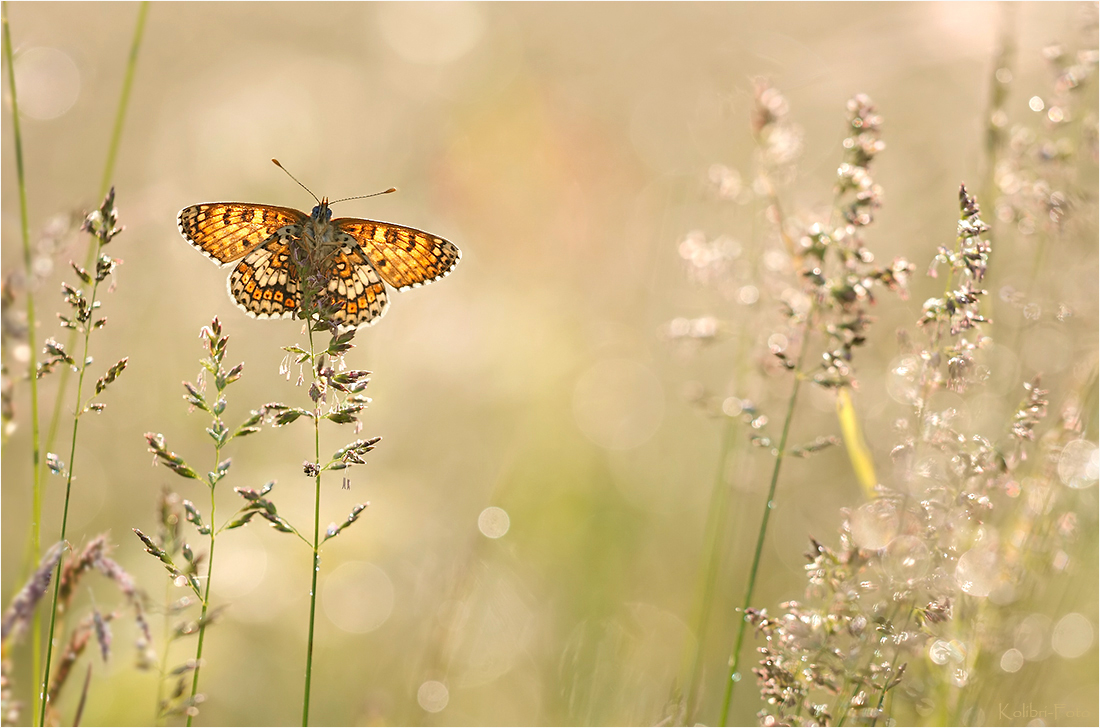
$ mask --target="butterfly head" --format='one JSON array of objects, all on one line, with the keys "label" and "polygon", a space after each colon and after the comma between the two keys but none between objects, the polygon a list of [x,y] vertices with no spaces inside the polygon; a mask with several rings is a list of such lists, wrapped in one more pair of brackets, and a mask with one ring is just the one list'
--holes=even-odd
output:
[{"label": "butterfly head", "polygon": [[332,216],[332,212],[329,206],[328,198],[326,197],[321,200],[319,205],[314,207],[311,214],[313,221],[326,223],[330,221]]}]

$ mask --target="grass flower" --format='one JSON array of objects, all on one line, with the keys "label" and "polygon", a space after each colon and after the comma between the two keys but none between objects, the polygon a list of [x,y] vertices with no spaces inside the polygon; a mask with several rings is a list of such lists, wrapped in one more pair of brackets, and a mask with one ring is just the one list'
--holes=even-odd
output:
[{"label": "grass flower", "polygon": [[[880,137],[881,119],[868,97],[859,94],[848,101],[848,133],[843,142],[844,160],[838,168],[831,219],[794,228],[783,217],[773,188],[767,187],[782,239],[797,267],[801,289],[790,289],[785,299],[787,322],[786,333],[770,342],[771,353],[781,365],[795,375],[778,441],[767,435],[763,420],[752,437],[754,443],[771,451],[774,463],[742,605],[745,620],[740,621],[730,657],[728,678],[720,717],[721,725],[727,722],[735,685],[740,679],[741,654],[765,538],[784,459],[789,455],[804,456],[835,442],[827,437],[793,448],[788,442],[802,381],[809,380],[822,387],[836,390],[843,422],[845,410],[851,410],[849,390],[854,386],[853,351],[866,343],[875,286],[903,294],[913,266],[901,257],[885,265],[877,263],[863,236],[881,202],[882,191],[871,175],[871,163],[886,146]],[[776,136],[773,129],[785,104],[767,87],[759,87],[754,127],[758,138],[769,144]],[[859,443],[848,445],[857,471],[868,468]],[[814,336],[823,339],[816,367],[808,356]],[[773,154],[768,157],[783,162],[787,155]],[[844,433],[851,438],[855,432],[850,426]],[[778,139],[785,144],[786,135],[779,134]]]},{"label": "grass flower", "polygon": [[[274,408],[266,406],[254,411],[235,428],[227,425],[223,416],[228,405],[226,389],[242,377],[243,363],[227,369],[224,362],[230,337],[224,335],[220,321],[216,317],[199,334],[207,355],[200,360],[201,368],[196,383],[184,382],[184,399],[192,409],[204,412],[211,418],[206,431],[213,443],[212,469],[203,475],[178,454],[168,449],[165,437],[158,433],[146,433],[145,438],[157,464],[162,464],[181,477],[202,482],[209,491],[209,509],[205,518],[191,500],[180,500],[169,492],[162,494],[160,501],[160,531],[156,540],[135,529],[147,552],[162,562],[176,586],[189,590],[191,594],[166,607],[166,618],[180,615],[196,604],[200,606],[200,613],[195,623],[184,622],[167,631],[158,692],[157,719],[185,713],[189,726],[198,712],[198,706],[204,698],[198,691],[206,629],[214,620],[218,610],[213,609],[210,597],[217,535],[223,530],[240,527],[252,516],[251,512],[241,510],[218,528],[216,524],[216,487],[229,473],[233,460],[223,457],[223,451],[233,440],[258,432],[265,417]],[[197,641],[194,658],[171,670],[166,667],[168,650],[176,639],[197,634]],[[196,553],[181,534],[181,516],[194,527],[198,535],[207,538],[208,546],[205,556]],[[163,694],[164,681],[176,681],[176,687],[167,699]],[[184,678],[191,677],[190,693],[185,697]],[[206,576],[200,576],[204,560]],[[208,383],[213,383],[213,392],[208,392]]]},{"label": "grass flower", "polygon": [[[56,574],[61,576],[55,587],[56,614],[63,618],[71,612],[78,588],[89,573],[97,572],[108,579],[117,588],[132,611],[137,632],[136,645],[139,666],[148,665],[152,658],[152,639],[146,616],[144,596],[129,573],[110,556],[111,549],[105,534],[101,534],[88,541],[80,551],[64,559],[66,542],[59,542],[49,549],[37,569],[6,610],[3,617],[3,667],[5,688],[3,713],[6,723],[18,723],[21,706],[11,698],[7,688],[9,684],[11,644],[32,620],[38,605]],[[93,604],[91,611],[77,622],[50,673],[45,700],[47,712],[44,718],[49,724],[58,724],[60,720],[56,706],[59,695],[88,644],[95,641],[104,664],[109,660],[113,639],[109,623],[120,615],[118,611],[102,612]],[[87,679],[76,714],[78,723],[88,688]]]},{"label": "grass flower", "polygon": [[[62,283],[62,293],[71,313],[67,316],[59,314],[61,326],[75,333],[83,349],[79,361],[68,353],[65,346],[52,339],[47,341],[45,349],[48,358],[38,365],[37,377],[41,377],[62,364],[75,370],[78,374],[73,413],[73,424],[67,465],[55,454],[47,453],[47,464],[53,473],[66,476],[65,498],[59,539],[64,542],[66,537],[79,425],[84,414],[103,412],[105,404],[96,400],[125,370],[129,358],[121,358],[96,380],[93,396],[84,399],[84,380],[91,364],[90,341],[92,332],[105,326],[108,320],[98,314],[101,304],[98,295],[100,285],[107,281],[121,261],[106,254],[105,249],[122,230],[119,226],[114,190],[112,188],[99,208],[88,214],[81,229],[91,235],[95,241],[97,253],[94,268],[89,270],[71,262],[72,271],[90,291]],[[39,708],[39,724],[44,725],[48,703],[48,686],[58,610],[58,591],[64,579],[59,579],[55,585],[46,650],[45,668],[42,677],[42,702]]]},{"label": "grass flower", "polygon": [[[346,369],[343,358],[352,348],[356,329],[341,326],[340,302],[329,292],[328,281],[307,259],[295,260],[302,283],[302,307],[295,313],[304,322],[308,340],[308,349],[297,344],[284,347],[290,357],[284,361],[284,371],[289,375],[290,367],[296,365],[308,366],[311,380],[307,389],[310,407],[273,406],[275,425],[287,425],[303,417],[313,422],[314,450],[312,459],[303,462],[303,473],[314,480],[314,517],[312,540],[279,515],[273,502],[266,498],[274,482],[259,492],[243,489],[237,491],[247,503],[242,509],[242,525],[255,515],[265,519],[277,530],[297,535],[312,550],[312,563],[302,722],[303,726],[309,723],[318,578],[321,560],[321,546],[356,521],[369,504],[356,505],[342,523],[329,525],[322,538],[320,522],[322,473],[333,471],[341,471],[364,463],[363,457],[375,447],[380,438],[357,439],[336,450],[327,461],[322,462],[320,446],[320,421],[325,420],[340,425],[353,425],[357,432],[361,426],[358,416],[371,401],[364,393],[370,381],[370,371]],[[328,334],[330,343],[323,349],[319,349],[314,334]],[[301,376],[296,384],[305,384]]]},{"label": "grass flower", "polygon": [[997,669],[1011,653],[1011,609],[1032,594],[1041,593],[1069,567],[1065,558],[1082,503],[1060,487],[1052,463],[1062,461],[1071,442],[1079,442],[1081,421],[1069,416],[1042,438],[1041,457],[1035,457],[1036,432],[1048,411],[1047,395],[1037,380],[1024,385],[1024,395],[1005,431],[994,439],[962,429],[958,410],[937,395],[941,392],[965,393],[983,382],[976,360],[991,341],[981,331],[989,324],[978,311],[986,291],[980,287],[992,254],[978,204],[962,187],[956,245],[938,249],[932,269],[946,268],[945,296],[926,300],[919,323],[925,344],[902,358],[893,373],[912,414],[898,423],[902,438],[892,452],[894,475],[878,487],[878,498],[848,513],[837,550],[814,541],[808,557],[806,599],[781,605],[778,617],[751,610],[750,619],[765,639],[756,673],[766,705],[760,716],[765,725],[808,725],[871,724],[887,719],[902,723],[931,719],[948,723],[979,723],[992,709],[978,676]]}]

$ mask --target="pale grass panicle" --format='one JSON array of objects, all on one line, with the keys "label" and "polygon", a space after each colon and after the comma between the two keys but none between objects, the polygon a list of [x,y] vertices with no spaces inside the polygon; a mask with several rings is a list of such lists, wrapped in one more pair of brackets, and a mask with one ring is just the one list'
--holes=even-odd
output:
[{"label": "pale grass panicle", "polygon": [[[117,589],[128,612],[132,613],[137,666],[142,669],[150,665],[155,657],[152,646],[153,639],[147,617],[145,594],[140,590],[132,576],[111,556],[112,548],[107,534],[100,534],[89,539],[81,549],[65,556],[66,544],[60,541],[47,551],[38,567],[4,613],[3,622],[4,662],[4,719],[18,722],[23,706],[11,698],[9,691],[10,659],[14,642],[22,636],[43,596],[47,593],[55,574],[61,574],[56,591],[57,614],[71,627],[57,661],[51,665],[47,690],[47,720],[59,720],[59,716],[52,707],[70,678],[75,665],[90,643],[97,645],[101,664],[109,661],[113,639],[110,623],[121,615],[120,610],[103,611],[94,601],[78,619],[77,614],[86,607],[73,603],[79,589],[90,574],[98,573]],[[103,591],[93,588],[101,603],[107,602]],[[82,702],[89,688],[85,681]]]},{"label": "pale grass panicle", "polygon": [[1058,555],[1072,553],[1082,501],[1060,486],[1056,464],[1064,447],[1081,436],[1082,421],[1069,413],[1036,444],[1036,429],[1044,425],[1048,402],[1038,379],[1023,385],[1024,395],[1005,430],[987,436],[960,428],[959,414],[936,395],[941,391],[964,392],[983,383],[972,360],[978,347],[966,338],[988,342],[979,329],[989,324],[976,313],[986,292],[979,288],[992,251],[977,201],[961,188],[957,245],[940,248],[935,259],[948,267],[947,296],[928,300],[919,323],[925,338],[906,370],[911,415],[898,422],[899,443],[892,452],[893,472],[878,488],[878,498],[847,513],[838,549],[813,541],[808,558],[806,599],[781,604],[778,617],[753,609],[749,617],[765,640],[756,674],[766,706],[759,716],[766,725],[793,724],[815,725],[870,724],[886,719],[909,723],[934,712],[951,722],[976,723],[989,707],[977,689],[982,674],[1000,669],[995,662],[1011,643],[1019,609],[1044,609],[1041,595],[1065,580],[1069,563]]},{"label": "pale grass panicle", "polygon": [[[792,120],[788,100],[764,79],[754,81],[754,108],[750,129],[757,144],[752,199],[767,221],[767,245],[741,244],[724,234],[709,242],[702,232],[689,233],[677,248],[693,281],[717,289],[724,301],[721,315],[676,319],[665,328],[667,338],[701,347],[717,339],[735,339],[743,343],[730,366],[732,375],[723,395],[710,394],[704,385],[692,386],[690,398],[708,413],[727,422],[709,509],[705,550],[696,599],[696,628],[700,641],[706,630],[717,577],[717,564],[731,477],[741,470],[732,461],[750,457],[735,444],[742,439],[769,453],[772,474],[742,602],[743,612],[751,608],[769,516],[775,503],[780,467],[787,456],[806,457],[841,442],[837,436],[823,435],[795,445],[788,442],[802,380],[809,380],[827,389],[851,388],[856,379],[852,363],[855,350],[866,343],[877,286],[903,295],[913,267],[904,257],[879,265],[864,236],[882,199],[882,191],[870,172],[873,160],[886,148],[881,138],[882,119],[867,95],[856,95],[847,103],[847,125],[829,215],[823,219],[786,210],[784,188],[795,176],[795,164],[802,150],[802,131]],[[748,393],[764,387],[747,376],[744,350],[755,342],[764,377],[795,376],[784,419],[772,418]],[[690,657],[681,719],[693,722],[700,688],[702,650],[697,646]],[[745,636],[745,620],[739,620],[730,661],[720,722],[727,720]],[[720,192],[718,198],[737,204],[739,196]],[[754,262],[741,257],[744,249],[753,250]],[[774,419],[782,431],[772,434],[770,425]],[[717,183],[724,183],[731,175],[718,176]],[[775,314],[754,313],[760,309],[771,309]]]},{"label": "pale grass panicle", "polygon": [[[223,450],[237,439],[260,432],[263,423],[284,407],[278,404],[266,405],[252,411],[240,424],[233,426],[226,423],[227,389],[242,378],[244,362],[228,368],[225,363],[229,341],[218,318],[214,317],[210,324],[201,329],[199,336],[204,352],[196,383],[183,381],[184,399],[191,411],[205,412],[211,420],[205,430],[212,442],[214,469],[202,475],[181,455],[168,449],[164,434],[149,431],[143,436],[156,464],[162,464],[182,478],[201,482],[209,490],[209,505],[201,508],[166,488],[162,490],[158,503],[158,529],[156,538],[150,537],[137,528],[133,529],[147,551],[161,562],[171,577],[174,586],[184,590],[184,596],[169,598],[162,607],[164,618],[164,642],[160,664],[155,714],[158,721],[174,716],[186,716],[188,724],[197,716],[205,696],[198,691],[206,629],[215,622],[223,608],[212,604],[211,595],[216,539],[219,532],[243,526],[255,513],[243,507],[221,524],[215,522],[215,488],[231,472],[232,458],[223,458]],[[169,667],[170,654],[176,640],[196,637],[194,656],[173,667]],[[207,552],[196,552],[182,533],[184,520],[207,542]],[[273,508],[267,515],[275,526],[279,519]],[[195,606],[199,606],[199,615],[191,616]]]},{"label": "pale grass panicle", "polygon": [[[90,397],[84,387],[86,375],[94,362],[90,355],[91,334],[107,325],[107,318],[102,315],[99,294],[104,284],[113,285],[113,274],[122,261],[108,254],[108,247],[122,231],[114,191],[111,187],[99,207],[86,215],[80,230],[89,234],[93,265],[88,270],[71,260],[69,265],[79,281],[75,286],[62,282],[61,291],[70,315],[57,314],[61,327],[68,330],[68,345],[52,338],[45,341],[43,352],[47,357],[41,361],[35,358],[34,376],[36,381],[62,365],[77,375],[72,411],[72,425],[67,459],[51,452],[45,452],[44,463],[51,473],[65,478],[65,496],[62,508],[59,541],[66,542],[75,470],[79,425],[84,415],[102,413],[106,407],[101,398],[127,368],[129,357],[123,357],[113,364],[96,380]],[[46,720],[55,683],[59,689],[68,673],[72,651],[64,653],[54,671],[52,661],[59,618],[67,609],[71,595],[62,590],[69,588],[82,571],[73,571],[67,576],[60,563],[51,604],[40,695],[46,697],[38,707],[40,723]],[[84,563],[95,565],[116,581],[123,590],[138,606],[137,620],[143,636],[143,650],[149,648],[148,627],[140,610],[140,602],[134,584],[127,574],[104,555],[100,537],[89,542]],[[60,404],[65,394],[63,373],[56,404],[54,424],[59,424]],[[105,622],[95,619],[96,635],[106,635]],[[36,476],[39,468],[37,441],[33,460]],[[68,352],[75,344],[81,347],[77,356]],[[71,635],[70,641],[80,638],[79,630]]]}]

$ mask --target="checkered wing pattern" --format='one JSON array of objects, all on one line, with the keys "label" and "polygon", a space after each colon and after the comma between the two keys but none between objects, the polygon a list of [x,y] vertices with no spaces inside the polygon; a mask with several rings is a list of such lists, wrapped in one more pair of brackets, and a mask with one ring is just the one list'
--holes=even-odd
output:
[{"label": "checkered wing pattern", "polygon": [[291,259],[290,238],[275,233],[238,263],[228,279],[229,294],[247,314],[260,318],[284,318],[292,316],[301,303],[301,290],[296,267]]},{"label": "checkered wing pattern", "polygon": [[245,203],[205,203],[187,207],[180,211],[177,218],[179,231],[189,243],[220,264],[228,264],[247,256],[281,229],[300,226],[309,216],[291,208]]},{"label": "checkered wing pattern", "polygon": [[384,314],[388,305],[387,293],[382,279],[364,255],[362,250],[350,236],[342,235],[337,239],[343,246],[332,256],[330,267],[324,273],[327,283],[326,291],[335,309],[333,320],[342,328],[354,328],[373,324]]},{"label": "checkered wing pattern", "polygon": [[337,228],[355,239],[380,277],[399,290],[416,287],[438,280],[454,270],[461,256],[459,249],[451,242],[427,232],[408,227],[384,222],[351,218],[339,218],[332,221]]}]

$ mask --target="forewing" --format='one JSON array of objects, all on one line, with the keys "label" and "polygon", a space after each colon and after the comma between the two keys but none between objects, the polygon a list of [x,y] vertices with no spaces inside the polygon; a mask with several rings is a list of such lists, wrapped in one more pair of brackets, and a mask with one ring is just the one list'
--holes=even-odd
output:
[{"label": "forewing", "polygon": [[349,236],[340,236],[339,241],[343,245],[331,258],[331,269],[326,272],[327,293],[335,308],[332,319],[343,329],[371,325],[383,316],[388,305],[387,293],[382,279],[354,241]]},{"label": "forewing", "polygon": [[178,214],[178,228],[183,237],[204,254],[221,264],[227,264],[244,257],[283,228],[298,228],[308,217],[305,213],[289,208],[247,203],[204,203],[185,208]]},{"label": "forewing", "polygon": [[412,228],[385,222],[350,218],[340,218],[332,221],[336,227],[354,238],[365,253],[379,275],[388,283],[398,289],[402,290],[430,283],[445,276],[455,268],[461,255],[459,249],[452,243],[436,235]]},{"label": "forewing", "polygon": [[291,316],[300,307],[301,293],[297,270],[290,256],[289,240],[276,234],[271,236],[239,262],[229,277],[228,286],[231,297],[250,315],[262,318],[283,318]]}]

